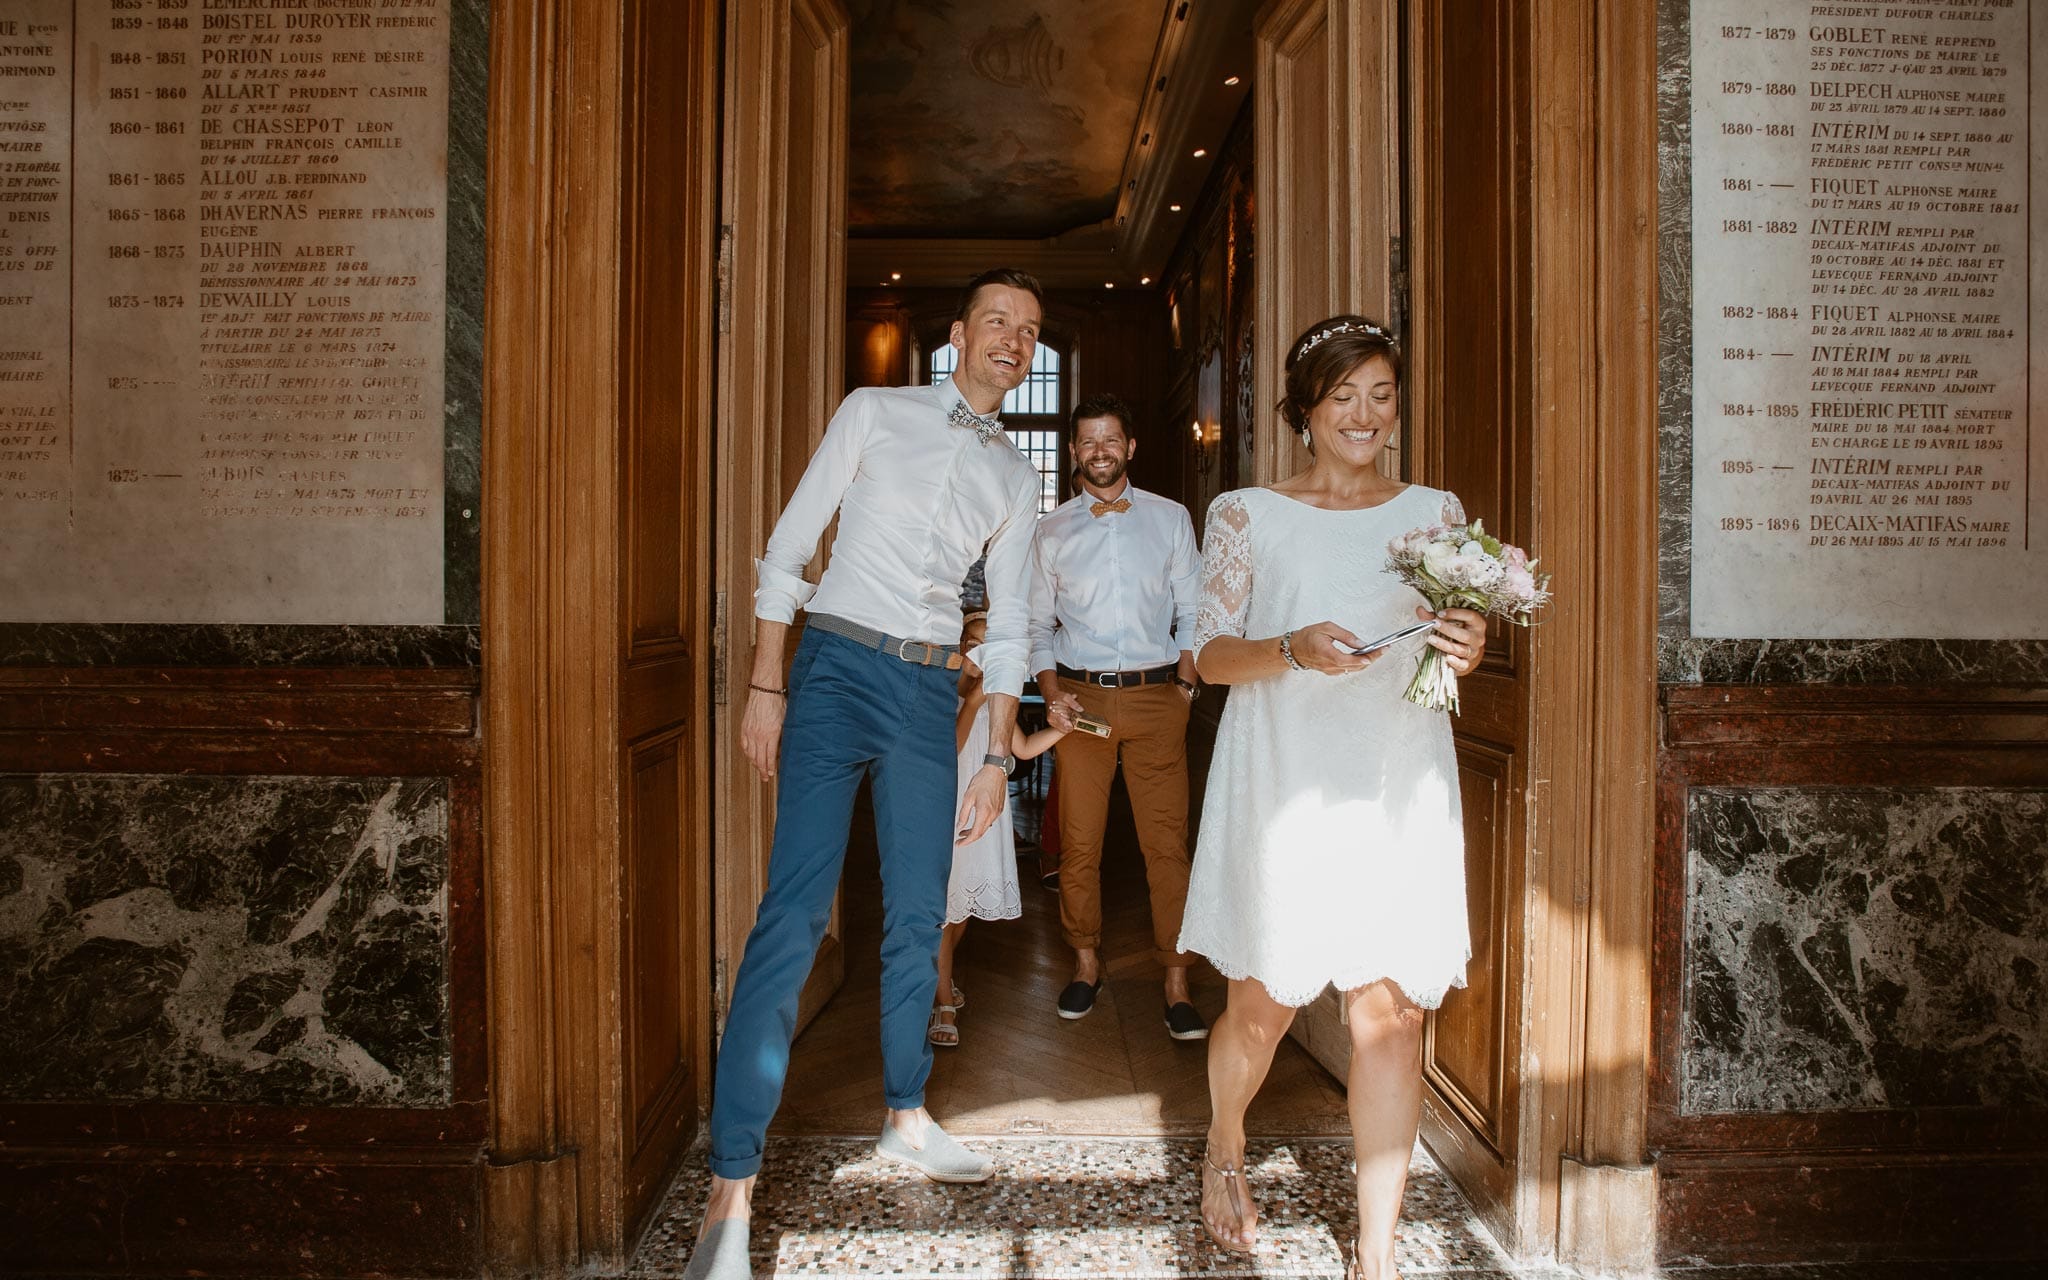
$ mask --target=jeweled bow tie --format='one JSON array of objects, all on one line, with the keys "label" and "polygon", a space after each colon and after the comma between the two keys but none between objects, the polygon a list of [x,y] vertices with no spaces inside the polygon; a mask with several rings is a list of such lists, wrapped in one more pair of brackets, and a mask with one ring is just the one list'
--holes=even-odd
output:
[{"label": "jeweled bow tie", "polygon": [[1090,509],[1093,516],[1098,518],[1110,513],[1124,513],[1129,511],[1132,503],[1128,497],[1121,497],[1113,501],[1094,501]]},{"label": "jeweled bow tie", "polygon": [[949,423],[954,426],[973,430],[983,446],[1003,433],[1003,427],[998,415],[979,415],[970,410],[963,401],[957,401],[949,415]]}]

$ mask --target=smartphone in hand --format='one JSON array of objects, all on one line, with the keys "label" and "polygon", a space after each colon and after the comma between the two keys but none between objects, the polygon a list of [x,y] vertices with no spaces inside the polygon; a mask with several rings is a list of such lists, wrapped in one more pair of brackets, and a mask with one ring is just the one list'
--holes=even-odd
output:
[{"label": "smartphone in hand", "polygon": [[1373,652],[1406,638],[1434,629],[1436,625],[1434,619],[1415,623],[1354,648],[1339,640],[1333,640],[1333,644],[1339,651],[1356,656]]}]

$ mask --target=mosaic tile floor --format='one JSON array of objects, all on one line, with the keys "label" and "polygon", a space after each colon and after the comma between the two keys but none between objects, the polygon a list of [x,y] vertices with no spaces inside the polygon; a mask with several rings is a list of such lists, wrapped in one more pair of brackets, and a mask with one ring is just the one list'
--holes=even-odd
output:
[{"label": "mosaic tile floor", "polygon": [[[1349,1144],[1322,1139],[1255,1142],[1250,1151],[1250,1181],[1263,1209],[1263,1240],[1249,1259],[1210,1244],[1198,1220],[1200,1142],[1175,1138],[968,1139],[969,1145],[992,1153],[1002,1166],[996,1178],[982,1186],[944,1188],[874,1156],[871,1141],[840,1138],[772,1137],[757,1199],[752,1244],[756,1277],[884,1276],[902,1280],[1132,1280],[1225,1277],[1341,1277],[1339,1243],[1354,1230]],[[1396,1253],[1403,1280],[1578,1280],[1577,1273],[1549,1266],[1518,1266],[1508,1259],[1420,1146],[1413,1159]],[[1664,1271],[1665,1280],[2042,1280],[2048,1269],[2037,1263],[1870,1262],[1853,1264],[1678,1268]],[[628,1270],[609,1280],[674,1280],[687,1264],[708,1177],[701,1150],[691,1153]]]},{"label": "mosaic tile floor", "polygon": [[[1248,1178],[1263,1207],[1263,1239],[1251,1258],[1217,1249],[1202,1231],[1198,1214],[1201,1143],[1182,1139],[982,1139],[970,1144],[993,1153],[1002,1168],[995,1180],[977,1187],[941,1187],[874,1156],[871,1141],[779,1137],[771,1141],[757,1198],[753,1242],[757,1277],[858,1276],[968,1280],[985,1277],[1093,1280],[1098,1277],[1341,1277],[1339,1241],[1349,1237],[1355,1221],[1348,1142],[1290,1141],[1254,1144]],[[1398,1255],[1405,1280],[1451,1275],[1467,1280],[1527,1275],[1516,1271],[1419,1147],[1410,1174]],[[686,1264],[707,1179],[700,1158],[692,1158],[651,1228],[628,1275],[633,1280],[680,1276]]]}]

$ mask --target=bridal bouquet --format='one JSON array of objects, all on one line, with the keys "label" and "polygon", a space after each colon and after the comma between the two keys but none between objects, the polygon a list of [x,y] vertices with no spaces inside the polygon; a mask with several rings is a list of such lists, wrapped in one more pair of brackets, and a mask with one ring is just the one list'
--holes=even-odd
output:
[{"label": "bridal bouquet", "polygon": [[[1389,541],[1388,568],[1404,583],[1422,593],[1432,611],[1461,606],[1521,626],[1530,626],[1534,611],[1549,601],[1549,573],[1536,574],[1535,565],[1523,549],[1505,544],[1484,532],[1481,520],[1462,526],[1435,525],[1418,528]],[[1430,709],[1459,711],[1457,680],[1442,650],[1427,645],[1405,694],[1407,699]]]}]

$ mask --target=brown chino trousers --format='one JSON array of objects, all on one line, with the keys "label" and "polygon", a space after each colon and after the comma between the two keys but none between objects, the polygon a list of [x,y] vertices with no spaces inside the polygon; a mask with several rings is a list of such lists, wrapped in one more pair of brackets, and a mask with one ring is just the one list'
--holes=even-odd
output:
[{"label": "brown chino trousers", "polygon": [[1190,873],[1187,833],[1189,796],[1186,749],[1189,703],[1173,682],[1114,690],[1063,678],[1060,687],[1078,697],[1085,711],[1113,727],[1107,739],[1076,730],[1062,737],[1056,748],[1062,850],[1059,866],[1062,925],[1069,946],[1094,949],[1101,945],[1102,917],[1100,868],[1108,803],[1120,755],[1149,886],[1155,947],[1163,965],[1188,966],[1193,956],[1177,950]]}]

